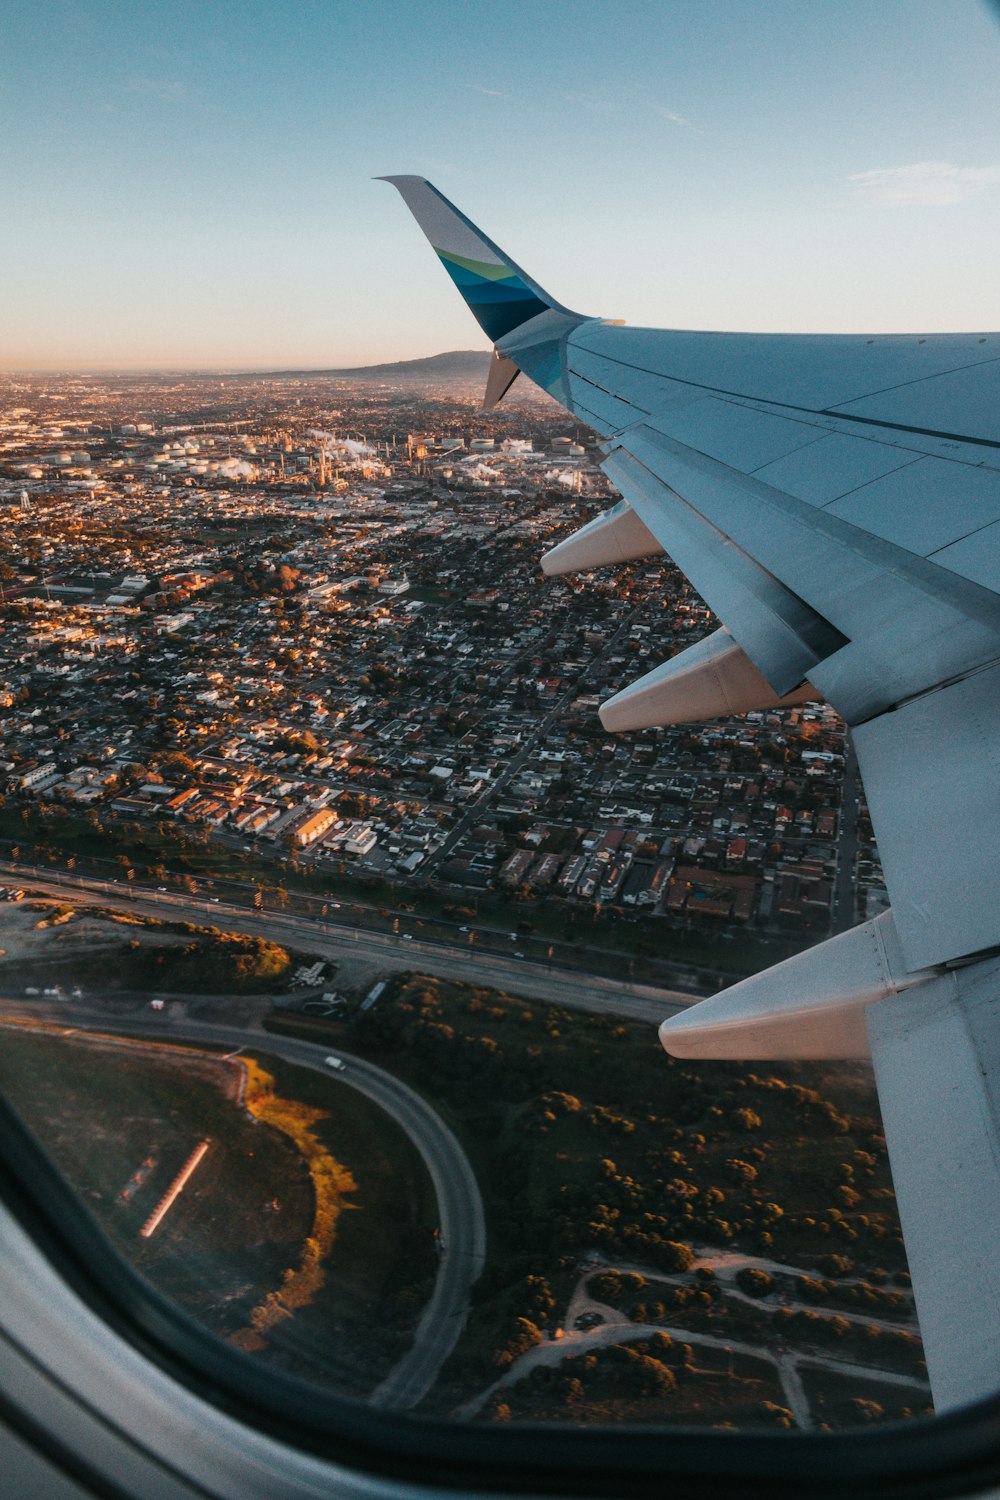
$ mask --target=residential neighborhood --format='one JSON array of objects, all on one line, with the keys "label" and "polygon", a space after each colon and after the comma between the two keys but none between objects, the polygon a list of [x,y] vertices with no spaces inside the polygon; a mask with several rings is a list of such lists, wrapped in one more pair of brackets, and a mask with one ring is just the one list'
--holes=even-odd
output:
[{"label": "residential neighborhood", "polygon": [[463,902],[497,890],[527,904],[561,903],[686,929],[788,931],[821,937],[879,909],[885,892],[856,776],[852,779],[842,723],[824,704],[611,736],[596,717],[601,701],[716,627],[704,603],[665,556],[570,579],[544,580],[537,562],[548,548],[615,501],[591,433],[541,397],[483,413],[477,381],[365,381],[320,377],[75,377],[8,380],[0,409],[0,779],[8,807],[61,807],[97,823],[194,829],[229,849],[347,879],[442,891]]}]

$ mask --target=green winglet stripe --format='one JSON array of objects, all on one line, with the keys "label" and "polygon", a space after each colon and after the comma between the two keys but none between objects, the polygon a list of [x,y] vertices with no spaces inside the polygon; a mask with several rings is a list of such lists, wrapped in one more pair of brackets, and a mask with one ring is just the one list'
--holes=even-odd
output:
[{"label": "green winglet stripe", "polygon": [[435,251],[442,260],[472,272],[486,280],[497,280],[509,278],[515,275],[509,267],[472,259],[434,247]]}]

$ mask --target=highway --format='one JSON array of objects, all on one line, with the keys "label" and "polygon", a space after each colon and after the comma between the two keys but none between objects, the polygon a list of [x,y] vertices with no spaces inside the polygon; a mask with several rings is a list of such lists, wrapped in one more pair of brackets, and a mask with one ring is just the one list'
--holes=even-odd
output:
[{"label": "highway", "polygon": [[441,1251],[434,1289],[416,1328],[413,1345],[367,1401],[386,1408],[410,1409],[430,1391],[467,1321],[471,1287],[482,1272],[486,1249],[485,1220],[480,1192],[472,1169],[458,1141],[434,1110],[408,1085],[368,1061],[337,1049],[347,1066],[343,1074],[324,1067],[325,1047],[314,1043],[248,1031],[242,1028],[185,1018],[171,1025],[168,1015],[113,1020],[80,1013],[75,1006],[61,1006],[59,1021],[70,1029],[128,1036],[153,1033],[162,1040],[165,1030],[176,1042],[218,1042],[225,1046],[269,1053],[292,1063],[322,1072],[333,1087],[352,1087],[371,1099],[400,1125],[419,1152],[431,1177],[437,1200]]},{"label": "highway", "polygon": [[288,913],[257,911],[223,901],[213,902],[184,893],[152,891],[138,885],[127,887],[64,872],[45,871],[0,862],[0,875],[29,889],[61,900],[92,903],[145,914],[166,921],[183,921],[223,927],[228,931],[257,936],[338,961],[350,959],[371,964],[373,971],[398,972],[412,969],[434,976],[511,990],[517,995],[584,1011],[605,1013],[654,1025],[701,998],[685,993],[593,975],[443,941],[377,932],[326,923],[317,918]]}]

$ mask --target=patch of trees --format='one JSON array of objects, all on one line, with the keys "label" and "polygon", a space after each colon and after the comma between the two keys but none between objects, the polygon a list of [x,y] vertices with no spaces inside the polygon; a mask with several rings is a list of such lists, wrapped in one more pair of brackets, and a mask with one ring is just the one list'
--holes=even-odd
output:
[{"label": "patch of trees", "polygon": [[590,1295],[598,1300],[609,1304],[620,1305],[625,1298],[637,1295],[647,1286],[647,1279],[639,1273],[623,1273],[615,1271],[606,1271],[591,1277],[588,1284]]},{"label": "patch of trees", "polygon": [[290,954],[284,948],[263,938],[218,932],[177,946],[145,946],[134,939],[125,949],[125,972],[118,974],[121,982],[136,988],[165,987],[181,993],[260,993],[273,988],[283,980],[291,966]]},{"label": "patch of trees", "polygon": [[838,1314],[830,1315],[807,1310],[780,1308],[773,1315],[773,1327],[784,1336],[793,1335],[799,1342],[820,1349],[836,1348],[842,1357],[855,1357],[859,1363],[921,1376],[926,1374],[921,1341],[915,1333],[883,1328],[873,1323],[856,1323]]},{"label": "patch of trees", "polygon": [[678,1375],[694,1363],[690,1345],[677,1345],[664,1333],[642,1343],[612,1345],[567,1358],[557,1367],[538,1366],[514,1386],[496,1393],[491,1411],[494,1420],[509,1420],[510,1416],[525,1411],[536,1419],[543,1414],[557,1417],[572,1409],[613,1400],[639,1400],[666,1397],[677,1389]]},{"label": "patch of trees", "polygon": [[[856,1119],[803,1079],[803,1068],[760,1077],[733,1063],[693,1064],[665,1057],[646,1027],[523,1000],[494,991],[411,974],[395,982],[380,1005],[357,1019],[357,1039],[453,1108],[483,1154],[493,1212],[490,1230],[492,1267],[478,1288],[463,1355],[452,1364],[453,1392],[484,1376],[484,1365],[525,1335],[519,1319],[540,1328],[550,1315],[532,1304],[525,1279],[539,1276],[561,1299],[574,1280],[581,1255],[595,1249],[612,1262],[632,1262],[671,1277],[691,1270],[694,1245],[736,1246],[757,1253],[775,1244],[785,1258],[807,1252],[831,1274],[872,1245],[885,1265],[898,1233],[888,1200],[872,1212],[872,1202],[889,1180],[873,1123]],[[645,1320],[722,1317],[713,1277],[697,1278],[691,1286],[632,1286],[607,1272],[592,1280],[594,1295]],[[766,1272],[751,1272],[742,1288],[750,1296],[765,1297],[773,1286]],[[836,1196],[838,1186],[849,1186],[866,1200],[851,1206]],[[763,1317],[742,1303],[726,1310],[728,1318]]]},{"label": "patch of trees", "polygon": [[272,595],[281,596],[295,593],[301,586],[301,575],[299,571],[283,563],[276,566],[260,560],[245,561],[241,559],[230,559],[228,569],[231,574],[231,586],[242,592],[254,595]]},{"label": "patch of trees", "polygon": [[184,786],[198,775],[198,764],[188,755],[180,751],[169,751],[158,758],[157,769],[162,779]]},{"label": "patch of trees", "polygon": [[856,1427],[889,1420],[905,1420],[917,1416],[933,1416],[933,1406],[920,1399],[919,1393],[875,1382],[864,1382],[860,1388],[866,1394],[859,1394],[858,1377],[838,1375],[828,1370],[806,1369],[803,1373],[803,1381],[810,1406],[822,1430]]},{"label": "patch of trees", "polygon": [[770,1400],[753,1400],[747,1408],[747,1388],[759,1392],[759,1381],[736,1371],[699,1368],[693,1346],[661,1332],[648,1338],[593,1349],[581,1355],[567,1357],[556,1367],[538,1365],[516,1384],[497,1391],[488,1410],[493,1421],[502,1422],[514,1419],[619,1422],[637,1418],[686,1421],[707,1415],[718,1422],[718,1397],[707,1407],[697,1387],[708,1378],[731,1392],[733,1404],[740,1404],[754,1424],[790,1428],[795,1422],[789,1410]]},{"label": "patch of trees", "polygon": [[682,1321],[684,1325],[690,1327],[703,1326],[707,1328],[712,1326],[712,1316],[718,1305],[719,1289],[711,1285],[666,1287],[661,1284],[657,1289],[661,1295],[656,1302],[650,1298],[633,1303],[628,1309],[628,1316],[635,1323],[654,1323],[668,1321]]},{"label": "patch of trees", "polygon": [[276,1090],[274,1078],[249,1056],[244,1063],[247,1073],[244,1105],[253,1117],[288,1136],[307,1163],[314,1192],[314,1216],[310,1232],[303,1245],[299,1264],[286,1269],[280,1288],[269,1291],[250,1313],[250,1327],[232,1341],[249,1351],[262,1348],[271,1329],[313,1300],[327,1277],[324,1264],[334,1242],[337,1223],[346,1195],[358,1190],[352,1174],[325,1149],[312,1127],[325,1117],[324,1111],[283,1097]]},{"label": "patch of trees", "polygon": [[318,751],[321,743],[311,730],[292,730],[283,733],[277,737],[275,742],[278,747],[290,753],[306,754]]},{"label": "patch of trees", "polygon": [[802,1300],[815,1303],[832,1304],[858,1309],[863,1308],[884,1310],[890,1312],[904,1312],[909,1310],[911,1302],[902,1292],[885,1289],[863,1279],[846,1284],[803,1275],[796,1280],[796,1289]]}]

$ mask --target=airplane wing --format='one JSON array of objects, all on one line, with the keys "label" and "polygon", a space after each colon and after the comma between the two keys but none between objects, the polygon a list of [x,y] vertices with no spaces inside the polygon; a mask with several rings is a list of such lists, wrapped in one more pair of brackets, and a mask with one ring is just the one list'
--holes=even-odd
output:
[{"label": "airplane wing", "polygon": [[1000,1036],[996,1016],[1000,939],[1000,334],[873,336],[754,335],[633,329],[571,311],[556,302],[428,182],[390,176],[495,349],[486,400],[494,405],[521,371],[598,433],[606,471],[624,500],[547,553],[541,566],[552,575],[668,552],[722,622],[718,632],[628,686],[601,707],[602,723],[613,731],[687,721],[824,698],[850,725],[891,901],[890,912],[664,1022],[660,1037],[668,1051],[691,1057],[786,1058],[872,1055],[936,1408],[996,1393],[1000,1380]]}]

